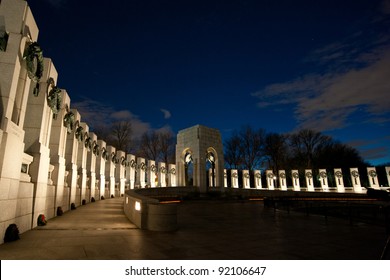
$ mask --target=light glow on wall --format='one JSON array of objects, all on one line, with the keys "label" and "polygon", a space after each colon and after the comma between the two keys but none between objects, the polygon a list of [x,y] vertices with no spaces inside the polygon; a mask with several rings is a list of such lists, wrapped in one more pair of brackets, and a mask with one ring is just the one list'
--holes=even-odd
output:
[{"label": "light glow on wall", "polygon": [[135,210],[137,211],[141,211],[141,205],[139,201],[136,201],[135,204]]}]

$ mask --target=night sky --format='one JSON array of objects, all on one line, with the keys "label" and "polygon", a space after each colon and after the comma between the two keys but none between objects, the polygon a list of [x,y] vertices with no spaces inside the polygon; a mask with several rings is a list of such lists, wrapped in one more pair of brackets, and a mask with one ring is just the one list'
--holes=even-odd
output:
[{"label": "night sky", "polygon": [[150,129],[168,129],[176,134],[179,130],[198,124],[220,129],[224,140],[243,125],[264,129],[268,132],[287,133],[303,128],[318,130],[358,149],[363,157],[372,164],[390,163],[390,0],[312,0],[204,1],[112,0],[108,1],[72,0],[28,0],[40,31],[38,41],[43,49],[45,57],[51,58],[59,74],[57,86],[67,90],[71,98],[71,107],[79,110],[83,120],[91,126],[131,118],[135,135],[139,135]]}]

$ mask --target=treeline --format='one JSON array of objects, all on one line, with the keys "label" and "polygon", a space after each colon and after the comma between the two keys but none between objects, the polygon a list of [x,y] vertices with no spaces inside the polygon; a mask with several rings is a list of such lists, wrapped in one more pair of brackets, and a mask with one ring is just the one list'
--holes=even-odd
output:
[{"label": "treeline", "polygon": [[[368,165],[360,155],[356,149],[346,144],[344,144],[320,132],[308,129],[303,129],[293,133],[287,134],[283,134],[267,132],[263,129],[254,129],[249,126],[243,126],[239,130],[235,130],[229,138],[225,140],[224,145],[225,153],[224,157],[226,167],[231,169],[248,170],[260,169],[262,170],[269,169],[273,170],[276,175],[278,170],[286,170],[287,180],[291,180],[291,169],[298,169],[301,177],[301,185],[304,181],[304,169],[312,169],[315,177],[318,175],[318,169],[322,168],[327,169],[330,186],[334,185],[333,168],[342,168],[345,186],[352,186],[349,174],[349,168],[354,167],[359,168],[361,179],[363,185],[368,185],[368,181],[366,168]],[[377,170],[379,181],[386,185],[386,175],[384,166],[378,166]]]}]

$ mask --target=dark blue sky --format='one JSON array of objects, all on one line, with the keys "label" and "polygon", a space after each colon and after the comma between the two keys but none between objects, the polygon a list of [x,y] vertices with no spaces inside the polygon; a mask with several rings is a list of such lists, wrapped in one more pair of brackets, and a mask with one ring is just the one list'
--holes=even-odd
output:
[{"label": "dark blue sky", "polygon": [[303,127],[318,130],[358,149],[364,158],[374,164],[390,161],[390,0],[260,1],[201,1],[113,0],[109,1],[69,0],[28,0],[40,31],[38,40],[44,51],[44,56],[52,58],[59,75],[58,86],[67,90],[71,98],[71,107],[79,109],[82,114],[82,120],[94,126],[98,123],[128,118],[132,119],[134,132],[138,135],[149,129],[169,129],[174,132],[198,124],[220,129],[224,138],[229,137],[232,130],[248,124],[255,128],[263,128],[270,132],[287,133]]}]

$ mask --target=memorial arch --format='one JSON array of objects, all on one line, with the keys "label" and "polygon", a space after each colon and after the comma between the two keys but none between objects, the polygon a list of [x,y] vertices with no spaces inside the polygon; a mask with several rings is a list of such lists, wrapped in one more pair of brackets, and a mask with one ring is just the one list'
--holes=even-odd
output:
[{"label": "memorial arch", "polygon": [[[215,180],[211,180],[210,187],[223,188],[223,170],[224,166],[222,141],[220,133],[217,129],[209,128],[201,125],[197,125],[180,131],[177,136],[176,155],[176,162],[178,185],[181,186],[187,186],[191,185],[199,187],[201,192],[208,192],[207,182],[209,174],[206,171],[206,166],[211,167],[210,171],[211,177]],[[188,179],[192,177],[192,181]]]}]

